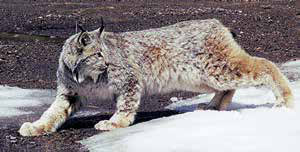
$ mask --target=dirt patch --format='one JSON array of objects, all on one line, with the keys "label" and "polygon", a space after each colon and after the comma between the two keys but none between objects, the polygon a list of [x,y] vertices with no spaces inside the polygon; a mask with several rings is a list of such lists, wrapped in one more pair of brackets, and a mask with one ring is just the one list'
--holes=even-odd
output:
[{"label": "dirt patch", "polygon": [[[59,54],[65,39],[75,33],[76,22],[80,24],[89,31],[98,28],[101,24],[100,18],[104,17],[106,31],[120,32],[155,28],[186,20],[216,18],[222,21],[226,26],[230,28],[239,44],[248,52],[253,55],[266,58],[276,62],[284,62],[296,58],[300,58],[300,24],[299,17],[300,9],[296,7],[296,1],[285,0],[253,1],[216,1],[196,0],[192,1],[174,0],[165,1],[155,0],[151,1],[141,0],[115,0],[95,1],[91,0],[79,1],[75,0],[61,1],[56,0],[38,1],[1,0],[0,7],[0,56],[0,85],[18,86],[24,88],[56,88],[56,73]],[[94,116],[71,119],[60,132],[40,137],[22,137],[18,135],[17,131],[21,122],[26,119],[38,118],[39,114],[27,116],[31,118],[23,118],[17,123],[12,121],[0,128],[0,149],[6,151],[85,151],[77,141],[95,134],[101,133],[92,128],[97,121],[109,118],[107,114],[100,114]],[[177,93],[164,96],[151,97],[144,99],[140,111],[144,113],[137,118],[143,121],[176,113],[164,111],[163,107],[170,103],[169,98],[176,95],[188,97],[194,94]],[[115,102],[105,104],[92,102],[87,106],[104,107],[113,111]],[[20,33],[22,36],[13,36]]]}]

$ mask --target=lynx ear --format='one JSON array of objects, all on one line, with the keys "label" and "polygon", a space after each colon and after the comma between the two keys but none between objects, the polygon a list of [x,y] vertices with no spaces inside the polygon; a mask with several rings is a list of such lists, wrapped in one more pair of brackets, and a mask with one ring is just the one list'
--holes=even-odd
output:
[{"label": "lynx ear", "polygon": [[81,45],[85,46],[90,43],[91,39],[88,34],[87,34],[85,29],[79,24],[76,23],[76,33],[77,31],[77,26],[81,31],[77,39],[77,42]]},{"label": "lynx ear", "polygon": [[92,40],[91,39],[88,33],[86,32],[81,32],[78,38],[78,40],[77,40],[80,45],[85,46],[86,46],[91,43]]},{"label": "lynx ear", "polygon": [[104,30],[104,24],[102,16],[101,19],[101,27],[99,29],[99,37],[101,37],[101,35]]}]

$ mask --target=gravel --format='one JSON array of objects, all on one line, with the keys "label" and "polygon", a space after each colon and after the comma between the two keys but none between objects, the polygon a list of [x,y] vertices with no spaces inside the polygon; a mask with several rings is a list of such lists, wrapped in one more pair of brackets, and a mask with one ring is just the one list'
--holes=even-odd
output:
[{"label": "gravel", "polygon": [[[76,23],[80,24],[89,31],[98,28],[101,24],[100,18],[103,17],[107,31],[120,32],[155,28],[186,20],[198,19],[217,18],[230,28],[235,38],[242,47],[252,55],[263,57],[278,63],[300,58],[300,41],[299,37],[300,31],[299,10],[295,0],[246,1],[240,0],[217,1],[195,0],[191,1],[185,0],[170,0],[166,1],[156,0],[151,1],[143,0],[107,0],[103,1],[85,0],[50,0],[44,1],[24,0],[0,0],[0,85],[18,86],[24,88],[33,88],[56,89],[56,72],[59,54],[65,39],[76,32]],[[85,117],[76,117],[71,119],[56,133],[39,137],[22,137],[16,132],[24,120],[33,120],[39,117],[40,113],[13,118],[0,119],[5,124],[0,126],[0,151],[28,151],[32,152],[39,151],[87,151],[78,141],[102,132],[94,130],[92,126],[100,120],[108,119],[114,110],[115,102],[95,102],[87,103],[87,107],[106,108],[110,113],[100,113]],[[170,97],[184,98],[196,95],[192,93],[186,93],[179,92],[171,94],[152,96],[144,99],[136,122],[141,122],[156,118],[177,114],[173,111],[167,111],[163,108],[171,102]]]}]

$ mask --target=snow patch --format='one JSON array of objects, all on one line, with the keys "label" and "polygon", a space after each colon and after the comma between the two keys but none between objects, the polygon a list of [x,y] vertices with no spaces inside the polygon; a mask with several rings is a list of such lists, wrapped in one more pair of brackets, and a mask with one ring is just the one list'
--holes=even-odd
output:
[{"label": "snow patch", "polygon": [[291,80],[293,81],[298,80],[300,79],[300,60],[295,60],[297,61],[290,61],[285,63],[280,66],[280,70]]},{"label": "snow patch", "polygon": [[[265,89],[250,88],[248,89],[242,89],[238,91],[233,100],[237,103],[232,104],[230,111],[203,111],[199,110],[169,117],[154,120],[134,125],[130,127],[107,132],[91,137],[80,142],[88,147],[89,151],[102,152],[109,152],[113,151],[128,152],[154,152],[195,152],[204,151],[212,152],[223,151],[238,152],[242,151],[253,152],[262,152],[266,151],[279,152],[283,151],[296,152],[300,151],[298,141],[300,141],[300,106],[298,103],[300,100],[300,94],[295,94],[296,106],[293,110],[285,108],[271,108],[272,104],[274,100],[269,90]],[[209,101],[212,95],[202,95],[188,101],[181,101],[171,104],[168,108],[173,108],[181,110],[180,107],[187,106],[182,103],[192,102],[192,104]],[[291,84],[294,93],[300,92],[300,82],[295,82]]]},{"label": "snow patch", "polygon": [[17,87],[1,86],[0,87],[0,102],[1,100],[0,109],[0,118],[3,117],[15,116],[20,115],[33,113],[30,111],[24,111],[20,109],[24,107],[29,107],[40,106],[44,104],[49,104],[54,101],[53,100],[55,96],[55,91],[51,90],[47,90],[27,89],[22,89]]}]

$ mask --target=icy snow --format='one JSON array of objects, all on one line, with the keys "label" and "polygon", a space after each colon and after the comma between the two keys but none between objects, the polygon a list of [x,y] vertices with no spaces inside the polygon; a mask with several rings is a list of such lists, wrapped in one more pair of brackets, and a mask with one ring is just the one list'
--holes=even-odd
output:
[{"label": "icy snow", "polygon": [[[214,94],[200,95],[194,98],[177,101],[177,97],[171,98],[172,104],[166,107],[168,109],[183,111],[187,113],[156,119],[131,126],[127,128],[119,129],[93,136],[80,142],[86,146],[91,152],[201,152],[263,152],[267,151],[278,152],[286,151],[291,152],[300,152],[300,103],[300,80],[290,83],[295,97],[295,109],[279,108],[272,108],[275,99],[272,93],[269,89],[261,88],[255,88],[239,89],[234,96],[233,102],[230,106],[228,111],[205,111],[196,109],[198,103],[209,102]],[[284,64],[281,68],[289,77],[295,80],[300,77],[300,61],[295,61]]]},{"label": "icy snow", "polygon": [[[230,111],[203,111],[199,110],[169,117],[157,119],[142,123],[126,128],[103,133],[81,141],[81,143],[87,146],[89,150],[100,152],[185,152],[220,152],[218,151],[227,152],[263,152],[267,151],[278,152],[286,151],[293,152],[300,152],[300,147],[299,143],[300,139],[300,105],[296,102],[300,102],[300,82],[292,82],[292,87],[295,94],[296,106],[294,110],[283,108],[272,108],[274,100],[269,90],[265,89],[250,88],[239,90],[234,97],[232,106]],[[206,101],[210,95],[200,96],[191,102],[194,104],[200,101]],[[183,101],[179,101],[177,106],[175,102],[169,106],[178,110],[183,106],[184,107]]]},{"label": "icy snow", "polygon": [[0,118],[3,117],[15,116],[20,115],[33,113],[31,111],[27,111],[21,110],[21,108],[28,107],[40,106],[44,104],[50,104],[50,100],[52,102],[54,98],[55,94],[55,91],[51,90],[45,90],[27,89],[23,89],[15,87],[4,86],[0,86],[0,103],[1,101],[0,108]]},{"label": "icy snow", "polygon": [[287,62],[280,66],[281,71],[286,75],[287,75],[289,79],[295,80],[299,80],[300,78],[300,60],[295,60],[297,61],[291,61]]}]

